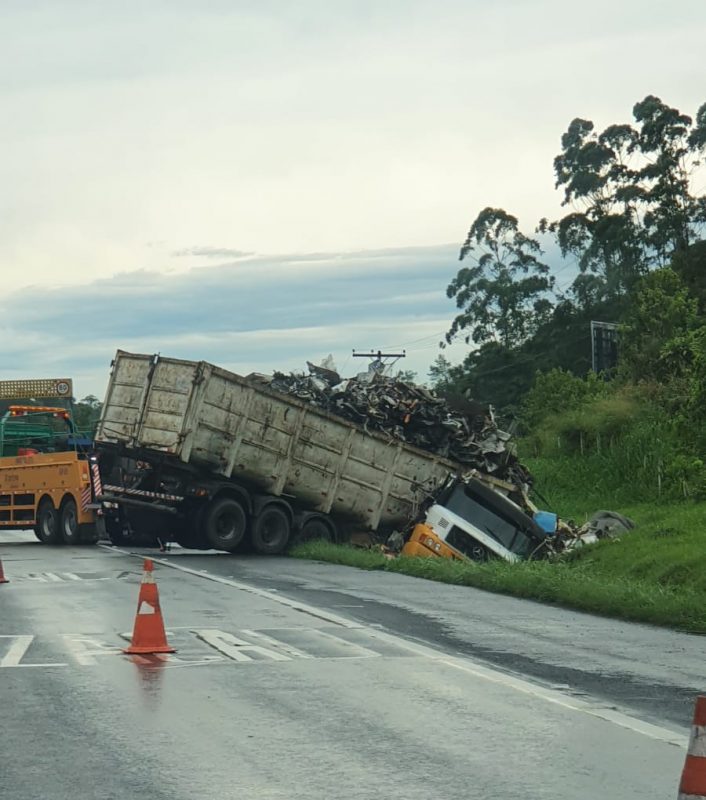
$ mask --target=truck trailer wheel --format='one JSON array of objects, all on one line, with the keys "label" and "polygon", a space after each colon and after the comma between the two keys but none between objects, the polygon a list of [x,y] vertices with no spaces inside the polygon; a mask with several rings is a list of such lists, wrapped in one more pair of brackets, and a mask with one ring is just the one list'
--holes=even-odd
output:
[{"label": "truck trailer wheel", "polygon": [[190,509],[174,530],[173,535],[174,541],[182,547],[188,549],[208,550],[212,547],[209,541],[205,538],[203,520],[205,508],[200,506]]},{"label": "truck trailer wheel", "polygon": [[335,543],[337,538],[335,528],[332,522],[322,516],[316,515],[312,515],[303,522],[295,539],[295,544],[319,540],[329,542]]},{"label": "truck trailer wheel", "polygon": [[291,532],[291,523],[288,515],[284,509],[275,505],[265,507],[256,518],[253,524],[250,538],[254,550],[260,554],[273,555],[283,553],[288,545]]},{"label": "truck trailer wheel", "polygon": [[35,533],[40,542],[52,545],[62,543],[58,514],[53,502],[50,498],[46,497],[40,501],[37,511]]},{"label": "truck trailer wheel", "polygon": [[68,545],[77,545],[81,543],[81,536],[80,527],[78,523],[78,512],[76,503],[73,498],[67,498],[62,505],[60,515],[60,525],[61,535],[64,543]]},{"label": "truck trailer wheel", "polygon": [[247,526],[247,516],[241,504],[236,500],[226,497],[215,501],[206,512],[204,519],[204,533],[213,548],[232,553],[238,546],[244,537]]},{"label": "truck trailer wheel", "polygon": [[109,540],[113,546],[126,546],[130,544],[129,539],[124,530],[123,522],[119,519],[112,516],[101,515],[97,518],[96,527],[97,540]]}]

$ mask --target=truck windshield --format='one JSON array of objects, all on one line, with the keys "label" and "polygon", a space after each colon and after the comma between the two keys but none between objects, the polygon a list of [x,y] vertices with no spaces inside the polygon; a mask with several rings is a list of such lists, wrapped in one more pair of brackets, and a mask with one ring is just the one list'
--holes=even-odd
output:
[{"label": "truck windshield", "polygon": [[[471,493],[463,486],[457,486],[444,503],[448,509],[494,539],[508,550],[522,557],[527,557],[537,544],[538,540],[527,532],[500,507],[502,501],[499,499],[497,506],[492,505]],[[531,524],[531,519],[527,518],[528,523]],[[459,547],[463,552],[466,548]]]}]

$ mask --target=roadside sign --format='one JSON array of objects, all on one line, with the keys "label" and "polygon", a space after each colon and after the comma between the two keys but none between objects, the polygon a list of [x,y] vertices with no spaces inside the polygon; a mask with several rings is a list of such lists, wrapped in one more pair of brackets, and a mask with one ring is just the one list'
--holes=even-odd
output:
[{"label": "roadside sign", "polygon": [[73,392],[72,380],[68,378],[52,378],[44,379],[9,380],[0,381],[0,400],[43,398],[60,398],[71,399]]}]

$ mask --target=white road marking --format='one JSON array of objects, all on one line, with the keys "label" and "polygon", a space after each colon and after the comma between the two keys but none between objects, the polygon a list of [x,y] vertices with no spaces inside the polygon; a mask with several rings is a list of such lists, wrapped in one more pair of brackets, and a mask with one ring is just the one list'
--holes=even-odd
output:
[{"label": "white road marking", "polygon": [[500,671],[469,658],[450,657],[427,646],[405,641],[394,635],[378,630],[372,630],[371,635],[378,639],[402,646],[412,652],[435,661],[446,666],[463,671],[474,676],[562,707],[602,719],[652,739],[684,748],[688,742],[688,738],[668,728],[648,723],[610,707],[605,707],[566,694],[560,691],[536,684],[517,676]]},{"label": "white road marking", "polygon": [[22,659],[26,654],[34,639],[34,635],[0,635],[0,639],[13,639],[14,641],[10,646],[6,654],[0,661],[0,668],[27,667],[52,667],[59,666],[64,667],[69,665],[62,663],[26,664],[21,663]]},{"label": "white road marking", "polygon": [[273,661],[291,661],[290,657],[281,653],[259,646],[238,638],[232,634],[215,629],[202,629],[192,631],[196,636],[207,644],[235,661],[255,661],[247,653],[256,653]]},{"label": "white road marking", "polygon": [[[212,574],[204,570],[196,570],[176,564],[166,559],[152,558],[152,561],[176,570],[202,578],[226,585],[263,598],[272,600],[290,608],[346,628],[361,628],[365,626],[322,609],[284,597],[271,591],[265,590],[231,579]],[[118,553],[135,558],[143,559],[145,557],[113,546],[99,545],[112,553]]]},{"label": "white road marking", "polygon": [[[71,585],[74,582],[91,582],[112,580],[111,576],[95,576],[82,577],[76,573],[68,572],[62,572],[58,573],[52,572],[39,572],[35,573],[20,574],[13,576],[13,581],[21,583],[26,582],[34,582]],[[123,576],[119,574],[118,578]]]},{"label": "white road marking", "polygon": [[7,653],[0,661],[0,667],[5,667],[18,666],[21,660],[24,656],[29,648],[34,638],[32,635],[21,635],[13,637],[9,637],[15,640],[11,643]]},{"label": "white road marking", "polygon": [[62,638],[79,664],[85,666],[96,665],[98,662],[95,656],[116,655],[120,655],[122,652],[120,648],[111,645],[89,636],[78,634],[64,634]]},{"label": "white road marking", "polygon": [[[688,744],[688,737],[664,727],[645,722],[613,708],[603,707],[597,703],[593,704],[498,670],[469,658],[454,658],[430,647],[410,642],[402,638],[367,625],[357,623],[326,611],[244,583],[188,568],[165,559],[152,559],[156,562],[173,569],[237,588],[271,601],[345,627],[365,630],[378,639],[391,643],[448,667],[461,670],[476,677],[537,698],[579,713],[598,718],[654,740],[683,748]],[[115,548],[106,548],[113,552],[117,551],[135,558],[143,558],[139,555]]]},{"label": "white road marking", "polygon": [[313,629],[317,635],[336,642],[346,647],[354,648],[362,653],[362,655],[357,656],[353,655],[340,657],[343,658],[379,657],[382,654],[356,643],[350,642],[327,631],[324,631],[320,629]]},{"label": "white road marking", "polygon": [[281,641],[261,632],[243,628],[242,633],[248,636],[265,642],[278,648],[291,656],[297,658],[312,659],[315,657],[299,649],[294,646]]}]

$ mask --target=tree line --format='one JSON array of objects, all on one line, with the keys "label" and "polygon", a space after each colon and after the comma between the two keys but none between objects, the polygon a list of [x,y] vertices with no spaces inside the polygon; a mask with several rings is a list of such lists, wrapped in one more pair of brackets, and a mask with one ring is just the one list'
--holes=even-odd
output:
[{"label": "tree line", "polygon": [[[667,380],[694,357],[695,331],[705,321],[706,287],[706,171],[701,163],[706,147],[706,102],[692,118],[651,94],[633,106],[631,123],[616,123],[599,131],[591,120],[575,118],[561,138],[561,148],[553,163],[554,176],[566,213],[557,219],[540,218],[530,235],[522,231],[517,217],[501,208],[484,208],[473,221],[458,256],[463,265],[446,290],[459,309],[441,346],[461,339],[471,346],[462,364],[453,368],[442,354],[430,368],[430,381],[444,393],[469,395],[509,411],[518,411],[538,374],[558,368],[581,378],[591,370],[590,320],[620,322],[620,359],[622,372],[633,380]],[[574,274],[569,286],[562,286],[545,259],[548,245],[562,254],[561,273]],[[668,309],[659,304],[668,299]]]}]

